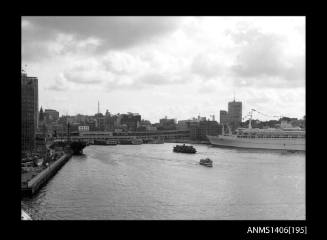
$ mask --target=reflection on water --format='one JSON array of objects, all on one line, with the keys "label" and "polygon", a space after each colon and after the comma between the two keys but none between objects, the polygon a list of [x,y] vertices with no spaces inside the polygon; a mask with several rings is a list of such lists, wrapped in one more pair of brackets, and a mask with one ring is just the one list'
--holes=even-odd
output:
[{"label": "reflection on water", "polygon": [[[111,146],[89,146],[84,149],[84,155],[76,156],[69,160],[57,174],[31,199],[26,198],[22,200],[38,219],[219,219],[233,219],[237,220],[250,219],[305,219],[305,153],[290,153],[278,151],[271,151],[236,149],[213,147],[209,145],[193,145],[197,150],[197,154],[172,153],[173,143],[164,144],[123,145]],[[212,158],[214,168],[209,168],[199,165],[199,160],[206,157]]]}]

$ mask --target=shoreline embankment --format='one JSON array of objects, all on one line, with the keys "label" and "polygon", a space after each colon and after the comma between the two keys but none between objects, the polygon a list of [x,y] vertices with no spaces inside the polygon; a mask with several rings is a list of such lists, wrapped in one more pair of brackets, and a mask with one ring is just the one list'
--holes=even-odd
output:
[{"label": "shoreline embankment", "polygon": [[72,157],[72,153],[65,153],[64,155],[54,162],[50,164],[50,165],[35,176],[27,182],[26,186],[22,187],[21,190],[23,196],[30,196],[36,193],[42,186],[48,182],[63,165]]}]

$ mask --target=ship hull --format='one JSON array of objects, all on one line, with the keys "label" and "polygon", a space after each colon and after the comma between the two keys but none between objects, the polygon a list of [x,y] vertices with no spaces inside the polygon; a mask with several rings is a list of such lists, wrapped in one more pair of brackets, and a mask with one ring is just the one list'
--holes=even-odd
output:
[{"label": "ship hull", "polygon": [[238,138],[235,136],[224,136],[218,135],[220,136],[207,136],[211,144],[213,145],[225,147],[247,148],[248,149],[265,149],[280,150],[301,151],[305,151],[305,139],[291,139],[293,138],[287,139],[275,138],[269,139],[259,138],[261,139],[256,138],[250,139]]}]

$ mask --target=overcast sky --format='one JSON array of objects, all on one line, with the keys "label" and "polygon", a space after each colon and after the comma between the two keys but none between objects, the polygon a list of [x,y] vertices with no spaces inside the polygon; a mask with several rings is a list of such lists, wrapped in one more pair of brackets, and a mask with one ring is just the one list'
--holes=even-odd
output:
[{"label": "overcast sky", "polygon": [[[29,76],[36,76],[39,80],[39,107],[55,109],[62,114],[74,115],[78,113],[92,115],[97,112],[98,99],[100,103],[100,110],[103,114],[107,109],[113,114],[131,112],[140,113],[144,119],[156,122],[165,116],[179,120],[188,119],[199,115],[208,117],[213,114],[219,122],[219,110],[227,110],[227,103],[235,98],[243,103],[243,117],[252,108],[269,115],[279,115],[301,118],[305,115],[305,17],[22,17],[22,65]],[[268,118],[254,113],[254,118],[265,119]]]}]

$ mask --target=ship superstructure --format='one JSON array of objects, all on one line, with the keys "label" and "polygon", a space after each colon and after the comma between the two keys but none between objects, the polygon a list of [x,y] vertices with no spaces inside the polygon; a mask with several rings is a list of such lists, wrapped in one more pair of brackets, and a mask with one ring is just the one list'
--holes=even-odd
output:
[{"label": "ship superstructure", "polygon": [[300,151],[305,151],[305,131],[298,127],[292,127],[284,122],[283,121],[280,128],[268,128],[266,129],[252,128],[251,123],[252,113],[249,122],[249,128],[238,128],[235,134],[225,133],[223,127],[223,131],[222,135],[214,136],[207,136],[211,144],[219,146],[235,147],[242,148],[269,149],[283,150]]}]

